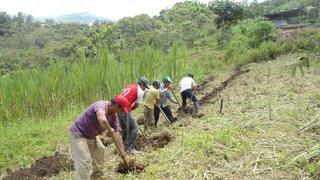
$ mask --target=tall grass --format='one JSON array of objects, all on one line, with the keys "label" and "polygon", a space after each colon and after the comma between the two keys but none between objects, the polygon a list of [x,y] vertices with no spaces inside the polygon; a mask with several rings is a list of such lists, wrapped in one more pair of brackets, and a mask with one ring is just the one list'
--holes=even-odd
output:
[{"label": "tall grass", "polygon": [[190,67],[187,68],[186,63],[187,49],[183,46],[175,44],[169,53],[165,53],[153,47],[146,47],[124,52],[120,55],[120,59],[116,59],[107,49],[100,50],[100,57],[98,62],[93,62],[83,57],[76,64],[68,64],[63,62],[59,62],[45,69],[36,69],[29,71],[21,71],[15,72],[10,75],[0,77],[0,117],[3,124],[28,117],[47,117],[67,110],[72,105],[80,106],[81,105],[86,105],[98,99],[108,99],[120,93],[123,87],[129,83],[135,83],[140,76],[146,76],[149,80],[158,79],[166,75],[170,75],[173,79],[177,80],[183,76]]}]

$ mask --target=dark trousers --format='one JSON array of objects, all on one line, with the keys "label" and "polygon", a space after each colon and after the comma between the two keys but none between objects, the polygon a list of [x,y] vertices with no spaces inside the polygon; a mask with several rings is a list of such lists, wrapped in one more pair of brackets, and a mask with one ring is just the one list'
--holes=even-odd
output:
[{"label": "dark trousers", "polygon": [[[163,107],[161,106],[162,111],[163,111],[170,121],[172,124],[173,120],[173,116],[171,110],[169,106]],[[154,111],[155,127],[157,127],[158,119],[159,121],[160,110],[159,108],[155,106]]]},{"label": "dark trousers", "polygon": [[139,128],[139,127],[136,121],[133,117],[131,111],[129,114],[129,132],[127,132],[127,113],[123,112],[118,112],[120,113],[117,113],[119,120],[120,125],[122,130],[122,138],[125,148],[126,149],[130,150],[135,148],[136,140]]},{"label": "dark trousers", "polygon": [[198,102],[198,100],[196,96],[194,95],[192,90],[190,89],[188,89],[186,90],[182,92],[181,91],[182,101],[182,106],[185,107],[186,107],[187,103],[186,102],[187,98],[191,99],[193,102]]}]

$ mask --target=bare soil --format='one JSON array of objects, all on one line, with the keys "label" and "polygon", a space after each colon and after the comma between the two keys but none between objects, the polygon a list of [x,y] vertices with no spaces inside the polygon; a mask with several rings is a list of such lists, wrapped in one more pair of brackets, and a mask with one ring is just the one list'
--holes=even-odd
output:
[{"label": "bare soil", "polygon": [[136,149],[139,150],[143,149],[144,147],[149,146],[153,147],[155,149],[159,148],[163,148],[172,140],[172,136],[166,131],[165,131],[155,135],[143,137],[144,136],[140,135],[137,138],[136,145]]},{"label": "bare soil", "polygon": [[249,72],[249,70],[248,69],[242,70],[242,68],[241,67],[237,67],[234,71],[232,75],[224,81],[222,82],[220,86],[217,87],[212,89],[212,91],[203,96],[200,100],[200,104],[205,104],[209,102],[210,100],[218,95],[218,93],[222,92],[228,85],[238,77],[243,74]]},{"label": "bare soil", "polygon": [[[212,99],[214,98],[227,87],[230,83],[236,79],[241,75],[250,71],[248,69],[242,70],[243,68],[243,66],[237,66],[229,78],[222,82],[220,86],[214,88],[209,92],[205,92],[206,88],[208,88],[210,84],[210,82],[214,80],[215,78],[215,76],[211,75],[206,78],[203,82],[199,84],[197,89],[196,92],[198,94],[203,94],[205,95],[200,98],[200,105],[203,105],[208,103],[212,103]],[[177,117],[182,118],[184,118],[188,116],[189,114],[194,115],[195,111],[195,110],[193,106],[189,106],[184,109],[180,108],[177,109]]]},{"label": "bare soil", "polygon": [[11,173],[9,169],[8,175],[3,178],[3,180],[22,180],[26,179],[30,180],[31,179],[35,180],[40,179],[46,179],[50,177],[54,176],[60,173],[60,171],[70,171],[74,169],[73,164],[71,160],[67,154],[62,154],[58,152],[57,152],[52,156],[47,157],[45,156],[37,160],[32,164],[30,168],[25,168],[12,172]]},{"label": "bare soil", "polygon": [[136,161],[132,159],[132,160],[127,161],[128,165],[127,167],[124,162],[121,161],[118,165],[117,170],[116,168],[116,172],[123,174],[126,174],[130,172],[138,172],[138,173],[143,171],[145,167],[145,165]]}]

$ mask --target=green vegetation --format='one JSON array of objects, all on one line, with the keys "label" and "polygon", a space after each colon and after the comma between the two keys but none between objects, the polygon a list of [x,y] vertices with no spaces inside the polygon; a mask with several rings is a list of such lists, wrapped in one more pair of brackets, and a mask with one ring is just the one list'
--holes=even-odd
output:
[{"label": "green vegetation", "polygon": [[221,37],[220,44],[224,45],[226,39],[225,34],[228,28],[230,28],[230,25],[237,23],[240,20],[244,18],[244,9],[241,5],[228,0],[215,0],[209,4],[209,8],[218,16],[215,20],[215,23],[217,27],[221,28]]},{"label": "green vegetation", "polygon": [[[34,69],[29,72],[23,71],[18,71],[13,73],[9,76],[0,77],[1,84],[0,91],[2,95],[1,102],[1,115],[2,124],[7,124],[12,121],[22,120],[26,117],[47,117],[54,114],[64,112],[71,104],[88,104],[97,99],[111,99],[111,97],[117,95],[127,83],[133,83],[141,76],[145,76],[151,79],[160,78],[167,75],[177,79],[181,78],[188,70],[186,62],[186,49],[182,46],[174,45],[168,54],[165,54],[153,47],[146,47],[122,53],[119,61],[115,60],[113,55],[106,50],[100,52],[101,57],[98,63],[90,63],[83,57],[78,64],[67,64],[62,61],[44,69]],[[193,66],[191,63],[189,69]]]},{"label": "green vegetation", "polygon": [[15,166],[24,167],[28,166],[32,162],[37,158],[50,155],[56,150],[60,148],[64,148],[66,143],[68,144],[68,127],[76,116],[78,115],[79,111],[69,109],[68,114],[63,115],[59,115],[58,117],[42,120],[44,119],[29,119],[25,118],[23,122],[11,122],[7,127],[2,126],[0,127],[1,133],[2,138],[1,139],[0,152],[1,150],[0,163],[0,169],[4,169]]},{"label": "green vegetation", "polygon": [[[50,154],[60,146],[68,148],[68,127],[82,109],[97,99],[109,99],[120,92],[124,85],[135,82],[138,77],[145,76],[150,80],[160,79],[165,75],[171,76],[175,86],[181,77],[188,72],[195,74],[198,82],[208,74],[215,75],[214,82],[209,82],[207,92],[225,80],[232,68],[238,65],[248,65],[251,71],[218,96],[225,98],[224,116],[215,111],[220,104],[214,102],[203,107],[207,117],[199,121],[186,118],[169,130],[176,138],[162,150],[149,150],[137,159],[149,163],[146,170],[142,175],[129,174],[120,178],[153,179],[179,177],[183,179],[196,179],[209,177],[220,178],[250,178],[259,177],[263,178],[300,177],[304,173],[309,177],[314,177],[320,172],[319,155],[319,147],[316,139],[319,135],[317,113],[319,109],[318,74],[320,65],[315,54],[320,51],[320,28],[310,28],[285,31],[277,29],[272,23],[258,16],[264,13],[274,12],[277,8],[274,1],[248,5],[225,1],[234,11],[223,14],[223,1],[213,1],[209,6],[199,3],[190,1],[174,5],[171,9],[162,10],[159,15],[152,18],[145,14],[124,18],[116,22],[96,22],[91,26],[79,24],[60,24],[49,20],[44,23],[33,22],[32,17],[21,13],[11,18],[4,12],[0,12],[0,119],[1,123],[0,162],[1,173],[7,168],[28,166],[34,159]],[[306,70],[305,77],[291,75],[290,65],[296,63],[302,55],[310,58],[310,69]],[[279,8],[284,10],[304,6],[318,7],[316,1],[290,1],[280,0]],[[111,179],[120,176],[112,171],[118,158],[108,159],[106,167]],[[69,179],[73,174],[65,172],[56,179]],[[307,17],[306,21],[315,23],[316,14]],[[266,60],[276,60],[267,64]],[[158,131],[166,127],[162,124]],[[112,148],[108,148],[108,152],[112,154]]]}]

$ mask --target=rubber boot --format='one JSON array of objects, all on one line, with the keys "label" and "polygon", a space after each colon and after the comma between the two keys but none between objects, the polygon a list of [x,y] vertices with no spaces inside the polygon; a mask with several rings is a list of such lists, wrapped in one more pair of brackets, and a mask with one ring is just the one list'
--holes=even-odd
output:
[{"label": "rubber boot", "polygon": [[194,101],[194,105],[196,112],[196,117],[199,118],[203,117],[204,115],[205,114],[201,114],[200,111],[200,105],[198,101],[196,101],[195,103]]},{"label": "rubber boot", "polygon": [[196,101],[195,100],[194,105],[196,112],[197,116],[198,115],[200,111],[200,105],[198,101]]}]

